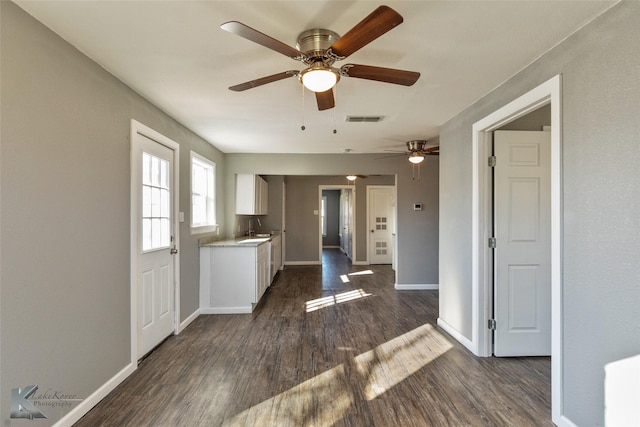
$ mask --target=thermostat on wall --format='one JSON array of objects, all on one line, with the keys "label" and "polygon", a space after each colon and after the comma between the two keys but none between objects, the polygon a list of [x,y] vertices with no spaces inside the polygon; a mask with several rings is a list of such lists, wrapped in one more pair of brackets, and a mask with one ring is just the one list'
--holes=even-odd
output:
[{"label": "thermostat on wall", "polygon": [[421,211],[423,208],[423,204],[421,203],[414,203],[413,206],[413,210],[416,211]]}]

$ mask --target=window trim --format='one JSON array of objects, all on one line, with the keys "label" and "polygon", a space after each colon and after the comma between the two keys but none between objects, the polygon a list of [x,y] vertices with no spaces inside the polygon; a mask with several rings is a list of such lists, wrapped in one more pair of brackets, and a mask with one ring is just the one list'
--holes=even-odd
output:
[{"label": "window trim", "polygon": [[[216,174],[216,163],[213,161],[191,150],[190,155],[190,173],[189,177],[190,193],[190,208],[189,223],[191,235],[213,232],[217,231],[219,226],[217,222],[217,215],[216,211],[217,209]],[[193,198],[193,170],[194,160],[212,168],[213,176],[213,224],[198,226],[193,226],[193,215],[194,211]]]}]

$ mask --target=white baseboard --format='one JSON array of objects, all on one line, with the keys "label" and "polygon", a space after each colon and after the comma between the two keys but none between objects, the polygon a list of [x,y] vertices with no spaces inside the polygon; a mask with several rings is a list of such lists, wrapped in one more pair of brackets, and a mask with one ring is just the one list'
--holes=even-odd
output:
[{"label": "white baseboard", "polygon": [[130,363],[113,377],[100,387],[88,397],[81,402],[73,409],[54,424],[54,427],[70,427],[86,414],[105,397],[137,369],[137,363]]},{"label": "white baseboard", "polygon": [[563,415],[558,421],[554,420],[553,420],[555,424],[559,427],[578,427],[577,424],[573,423],[570,419]]},{"label": "white baseboard", "polygon": [[188,317],[182,322],[180,323],[178,327],[177,334],[181,333],[185,328],[197,318],[200,314],[200,309],[198,309]]},{"label": "white baseboard", "polygon": [[248,314],[252,313],[252,306],[241,306],[239,307],[218,307],[200,308],[200,314]]},{"label": "white baseboard", "polygon": [[473,345],[472,341],[467,338],[458,331],[443,320],[439,317],[437,320],[437,325],[468,349],[470,351],[473,353]]},{"label": "white baseboard", "polygon": [[440,285],[436,284],[400,284],[396,283],[394,286],[396,290],[438,290]]},{"label": "white baseboard", "polygon": [[286,260],[285,265],[322,265],[322,262],[320,261],[287,261]]},{"label": "white baseboard", "polygon": [[341,249],[341,247],[339,246],[324,246],[321,248],[326,249]]},{"label": "white baseboard", "polygon": [[352,261],[352,265],[371,265],[366,261]]}]

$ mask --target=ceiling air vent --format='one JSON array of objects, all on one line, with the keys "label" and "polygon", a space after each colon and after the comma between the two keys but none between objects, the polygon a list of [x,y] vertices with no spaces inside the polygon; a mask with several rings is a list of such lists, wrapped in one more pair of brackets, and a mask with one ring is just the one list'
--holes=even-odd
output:
[{"label": "ceiling air vent", "polygon": [[345,122],[369,123],[375,123],[379,122],[383,120],[384,116],[346,116]]}]

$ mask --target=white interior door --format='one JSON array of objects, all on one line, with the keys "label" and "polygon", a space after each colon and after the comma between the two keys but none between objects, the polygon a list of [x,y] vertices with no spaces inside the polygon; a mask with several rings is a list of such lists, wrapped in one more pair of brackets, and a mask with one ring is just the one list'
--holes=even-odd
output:
[{"label": "white interior door", "polygon": [[174,197],[174,150],[167,147],[140,134],[136,135],[136,161],[139,166],[139,172],[136,178],[138,191],[137,204],[137,249],[138,253],[136,278],[137,312],[137,357],[141,358],[175,330],[175,317],[174,298],[175,290],[174,257],[175,250],[173,225]]},{"label": "white interior door", "polygon": [[352,196],[352,190],[348,189],[342,189],[341,192],[340,206],[341,216],[341,245],[343,250],[348,257],[352,260],[352,227],[353,219]]},{"label": "white interior door", "polygon": [[369,236],[368,234],[369,256],[369,264],[392,264],[393,247],[392,236],[393,231],[394,199],[394,191],[393,187],[387,186],[367,186]]},{"label": "white interior door", "polygon": [[495,131],[494,136],[494,153],[496,160],[494,171],[494,235],[496,239],[495,259],[494,314],[496,325],[494,336],[494,355],[499,356],[545,356],[551,354],[551,217],[550,194],[551,189],[550,158],[550,132],[510,131]]}]

